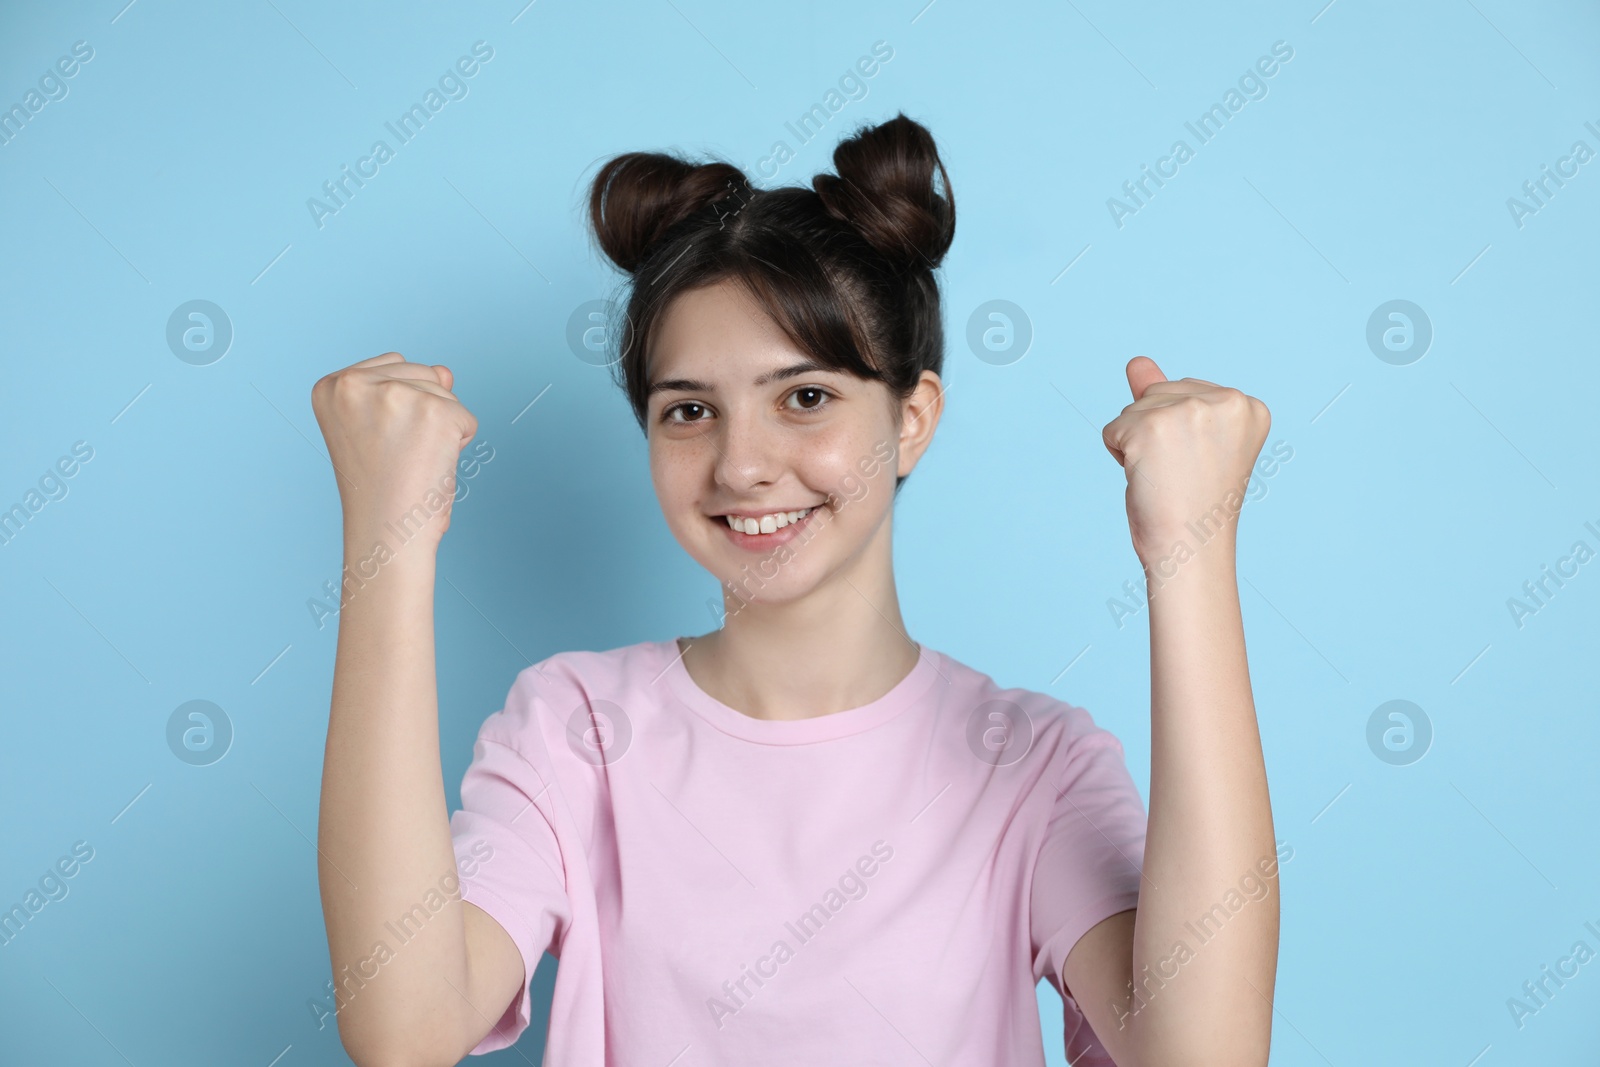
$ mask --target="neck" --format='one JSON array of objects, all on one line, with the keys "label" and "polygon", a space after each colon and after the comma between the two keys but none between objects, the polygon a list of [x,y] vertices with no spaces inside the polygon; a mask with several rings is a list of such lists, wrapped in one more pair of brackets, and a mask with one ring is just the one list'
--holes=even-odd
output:
[{"label": "neck", "polygon": [[739,601],[725,593],[725,621],[721,630],[679,642],[685,667],[700,688],[721,702],[754,718],[778,720],[809,718],[862,706],[884,695],[913,669],[920,654],[902,619],[893,577],[891,522],[885,521],[861,552],[803,597],[787,602]]}]

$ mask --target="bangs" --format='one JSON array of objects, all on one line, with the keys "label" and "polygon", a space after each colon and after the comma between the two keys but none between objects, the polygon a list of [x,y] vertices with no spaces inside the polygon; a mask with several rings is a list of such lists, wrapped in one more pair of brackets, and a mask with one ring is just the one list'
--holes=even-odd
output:
[{"label": "bangs", "polygon": [[795,200],[814,195],[797,189],[762,192],[734,226],[711,229],[689,225],[654,249],[635,277],[621,346],[622,358],[613,366],[619,385],[628,394],[642,425],[648,402],[647,368],[654,335],[671,299],[684,293],[725,282],[737,284],[801,352],[827,367],[865,380],[890,384],[883,368],[887,340],[875,336],[861,309],[870,303],[866,284],[820,255],[815,241],[796,234],[808,232],[827,250],[848,252],[848,234],[817,234],[818,220],[815,210],[798,217],[806,208]]}]

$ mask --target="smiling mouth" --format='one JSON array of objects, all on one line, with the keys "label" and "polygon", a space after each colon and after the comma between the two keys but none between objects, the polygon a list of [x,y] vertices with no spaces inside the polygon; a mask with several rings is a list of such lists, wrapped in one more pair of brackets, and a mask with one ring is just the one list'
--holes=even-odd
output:
[{"label": "smiling mouth", "polygon": [[774,533],[788,526],[798,524],[815,511],[817,507],[810,507],[794,510],[768,513],[757,518],[735,515],[726,515],[719,517],[730,529],[747,535],[754,536]]}]

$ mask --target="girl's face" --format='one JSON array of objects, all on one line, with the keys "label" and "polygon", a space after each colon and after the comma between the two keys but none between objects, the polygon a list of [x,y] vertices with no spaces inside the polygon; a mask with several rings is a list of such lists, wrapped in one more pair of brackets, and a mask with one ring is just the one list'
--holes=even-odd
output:
[{"label": "girl's face", "polygon": [[[723,282],[679,294],[659,320],[649,362],[648,437],[652,479],[667,522],[678,542],[730,592],[728,611],[735,611],[740,600],[774,603],[794,600],[868,559],[889,566],[889,526],[896,478],[909,473],[929,442],[943,402],[938,375],[927,371],[912,396],[897,406],[885,385],[813,364],[737,283]],[[728,515],[740,516],[742,531],[729,526]],[[811,512],[792,522],[790,512]]]}]

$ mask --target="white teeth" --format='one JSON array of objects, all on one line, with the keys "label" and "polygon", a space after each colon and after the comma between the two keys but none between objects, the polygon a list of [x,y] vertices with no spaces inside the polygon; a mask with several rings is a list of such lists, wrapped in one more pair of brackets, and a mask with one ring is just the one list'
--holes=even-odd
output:
[{"label": "white teeth", "polygon": [[724,517],[731,528],[747,534],[770,534],[783,527],[798,521],[810,513],[814,509],[807,508],[801,510],[768,514],[756,519],[730,515]]}]

